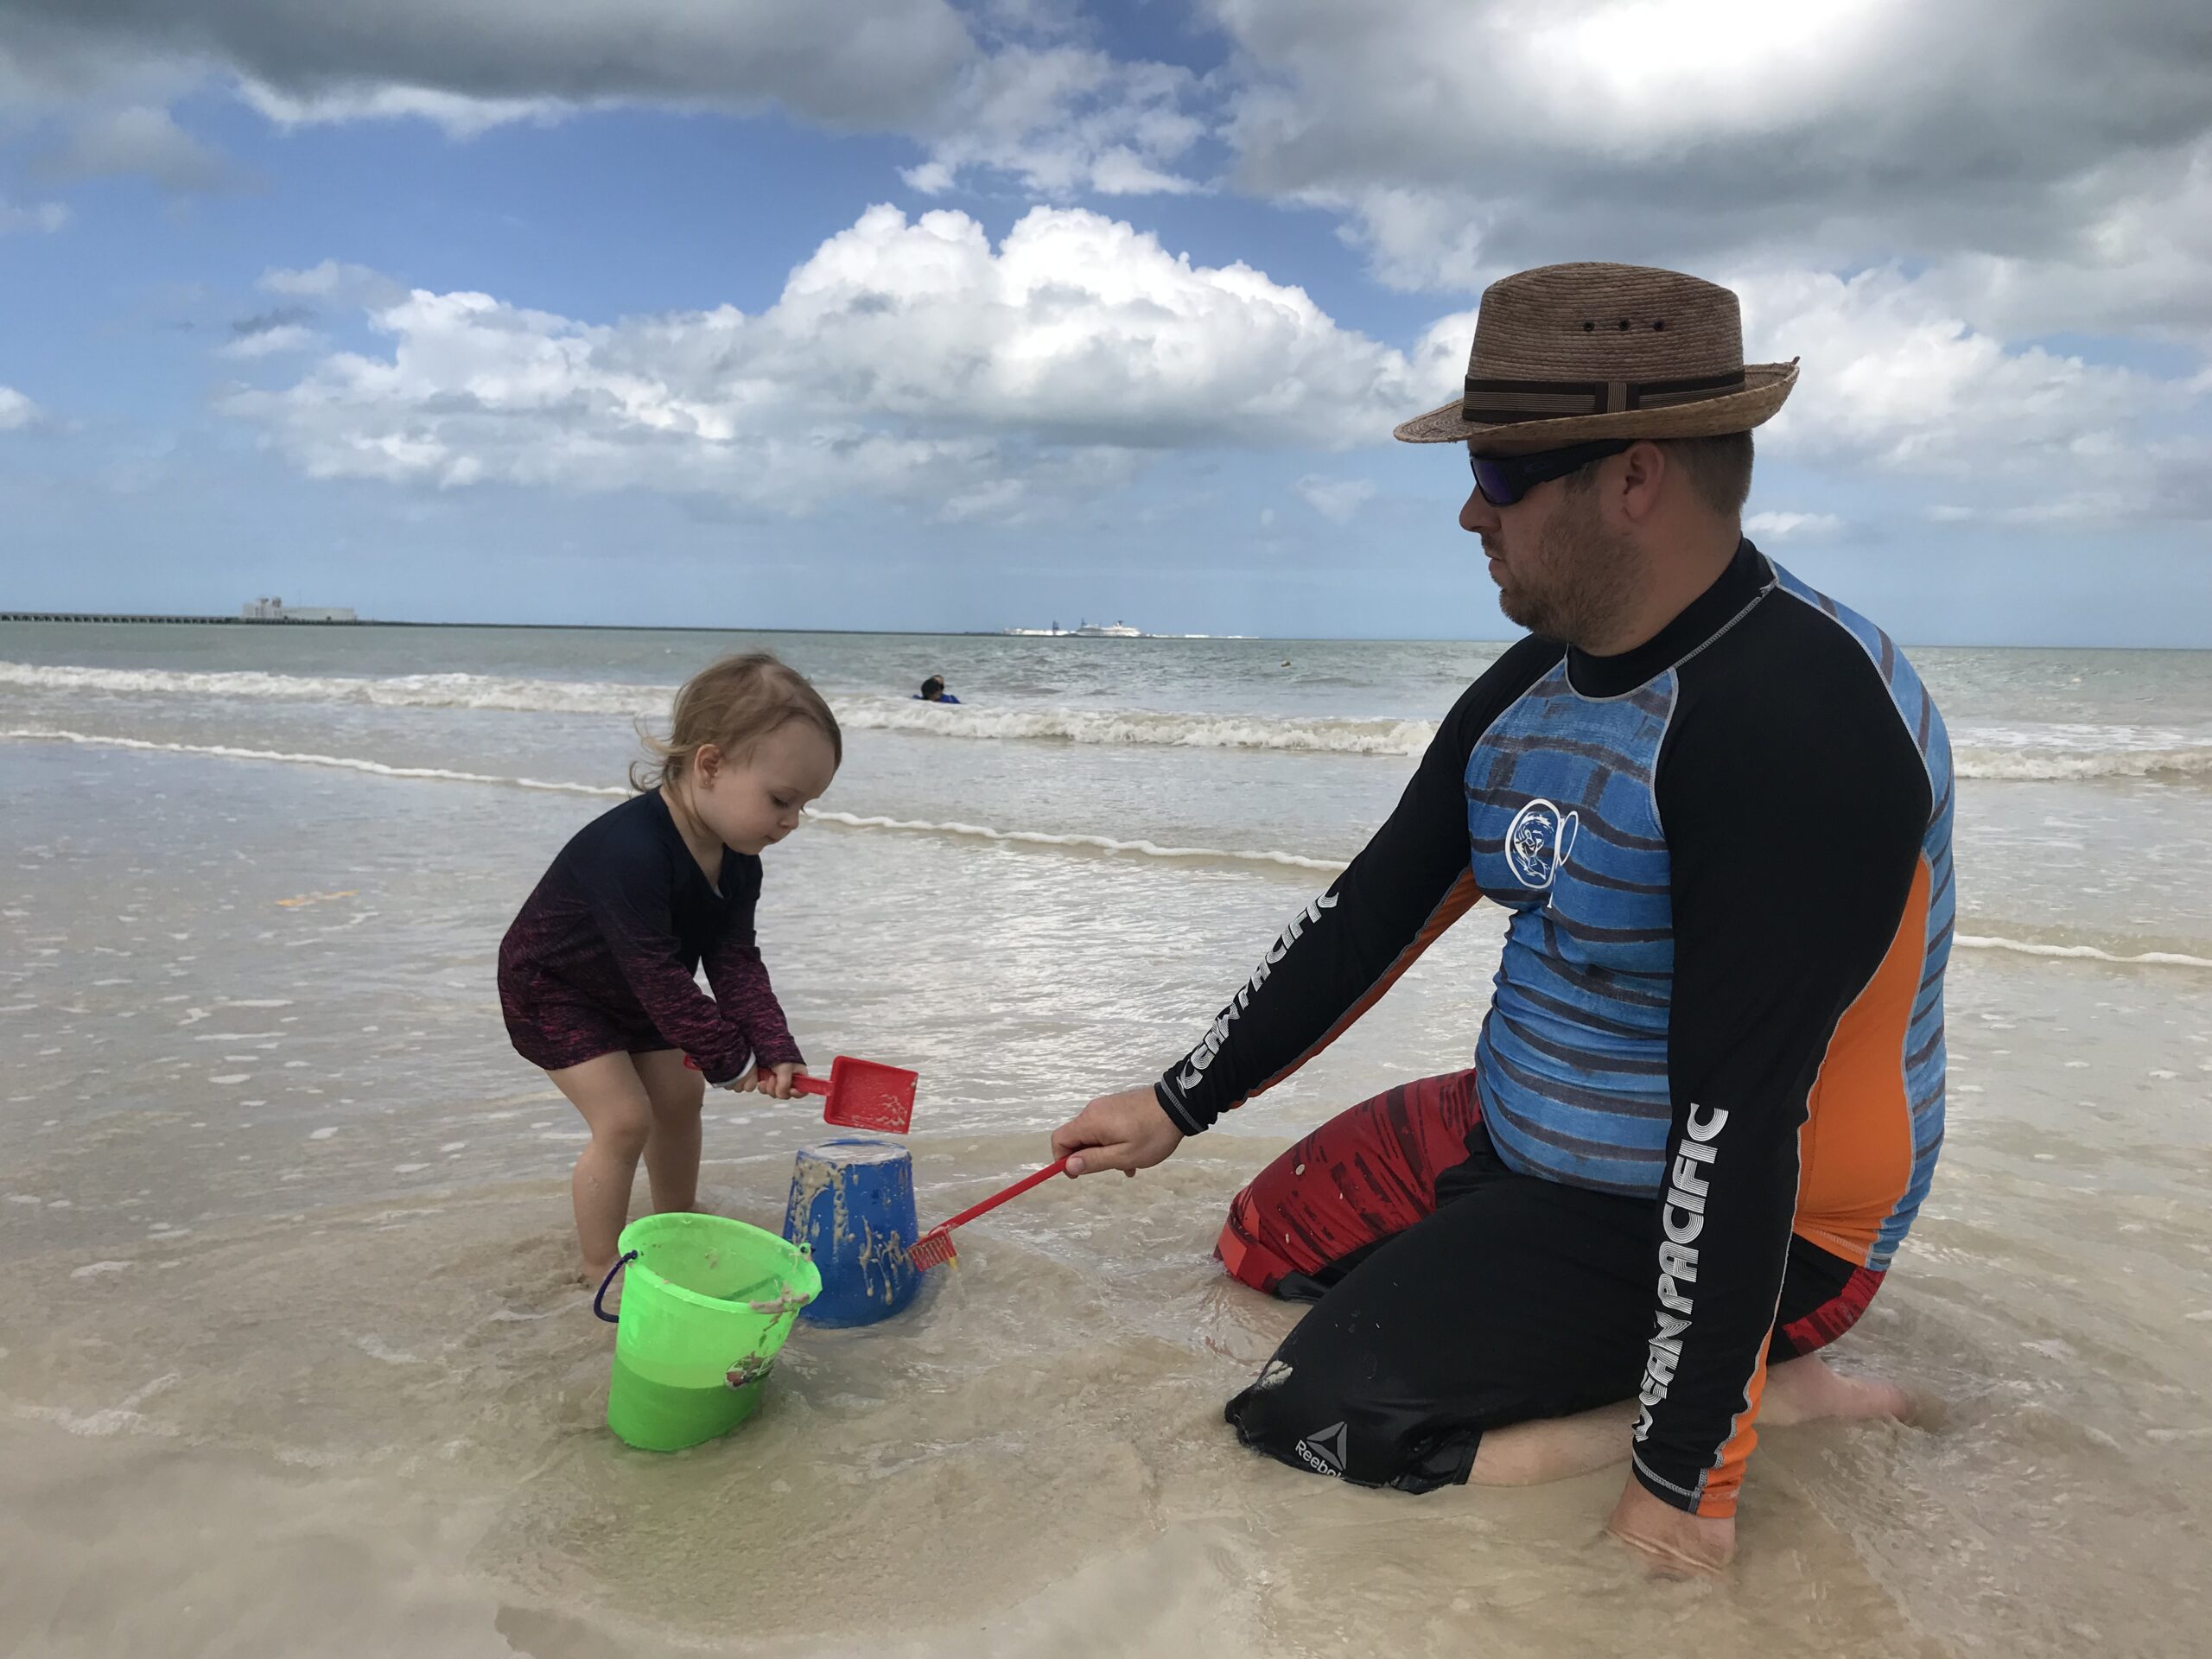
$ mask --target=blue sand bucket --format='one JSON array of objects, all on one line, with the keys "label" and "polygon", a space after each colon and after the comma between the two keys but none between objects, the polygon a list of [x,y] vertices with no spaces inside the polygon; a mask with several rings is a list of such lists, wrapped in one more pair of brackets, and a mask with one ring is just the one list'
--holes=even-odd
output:
[{"label": "blue sand bucket", "polygon": [[901,1311],[916,1295],[923,1276],[908,1262],[907,1250],[918,1236],[910,1155],[905,1147],[887,1141],[846,1135],[803,1147],[797,1155],[783,1232],[784,1239],[809,1249],[821,1278],[821,1292],[804,1310],[806,1319],[830,1327],[871,1324]]}]

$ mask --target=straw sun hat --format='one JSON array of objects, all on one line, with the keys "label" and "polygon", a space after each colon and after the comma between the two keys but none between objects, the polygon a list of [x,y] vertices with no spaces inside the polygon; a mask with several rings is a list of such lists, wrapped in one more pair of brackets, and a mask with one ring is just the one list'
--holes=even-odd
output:
[{"label": "straw sun hat", "polygon": [[1796,383],[1797,363],[1745,365],[1738,298],[1728,288],[1657,268],[1582,262],[1525,270],[1491,283],[1482,297],[1463,395],[1459,399],[1397,426],[1395,436],[1408,442],[1470,442],[1484,454],[1522,454],[1612,438],[1706,436],[1749,430],[1778,411]]}]

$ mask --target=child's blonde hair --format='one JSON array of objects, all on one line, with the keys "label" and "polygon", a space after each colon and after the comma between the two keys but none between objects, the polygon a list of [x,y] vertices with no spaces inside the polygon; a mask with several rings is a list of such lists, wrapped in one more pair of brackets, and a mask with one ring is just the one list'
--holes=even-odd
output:
[{"label": "child's blonde hair", "polygon": [[652,759],[631,766],[632,787],[645,792],[682,779],[701,747],[715,744],[732,760],[742,761],[758,744],[773,732],[795,721],[812,725],[830,741],[835,763],[842,766],[842,734],[828,703],[804,677],[770,653],[755,652],[730,656],[698,672],[680,689],[675,700],[671,733],[665,741],[640,728],[640,735]]}]

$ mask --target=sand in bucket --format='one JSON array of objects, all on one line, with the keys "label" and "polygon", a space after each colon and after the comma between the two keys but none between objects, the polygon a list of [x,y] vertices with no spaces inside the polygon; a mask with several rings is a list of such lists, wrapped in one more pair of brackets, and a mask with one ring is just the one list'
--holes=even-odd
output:
[{"label": "sand in bucket", "polygon": [[614,1317],[617,1332],[607,1408],[607,1425],[624,1442],[641,1449],[674,1452],[735,1429],[757,1409],[771,1368],[800,1309],[820,1293],[820,1276],[806,1251],[748,1224],[712,1216],[677,1212],[640,1218],[626,1228],[619,1242],[626,1278],[620,1313]]}]

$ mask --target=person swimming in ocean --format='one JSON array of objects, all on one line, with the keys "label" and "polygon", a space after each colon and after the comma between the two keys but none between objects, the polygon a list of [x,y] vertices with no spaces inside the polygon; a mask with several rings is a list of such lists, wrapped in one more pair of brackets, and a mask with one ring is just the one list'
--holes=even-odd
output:
[{"label": "person swimming in ocean", "polygon": [[1150,1168],[1239,1104],[1291,1076],[1350,1027],[1472,905],[1488,897],[1510,918],[1471,1066],[1389,1089],[1310,1132],[1236,1195],[1217,1249],[1233,1277],[1312,1309],[1225,1413],[1243,1443],[1299,1470],[1417,1493],[1454,1484],[1530,1484],[1630,1462],[1608,1530],[1662,1567],[1713,1571],[1728,1560],[1756,1422],[1910,1414],[1903,1389],[1833,1371],[1820,1354],[1866,1311],[1928,1192],[1944,1134],[1943,985],[1954,918],[1952,761],[1942,721],[1914,669],[1886,634],[1776,565],[1741,534],[1757,427],[1782,408],[1797,365],[1744,363],[1737,296],[1676,272],[1587,263],[1518,273],[1485,291],[1462,397],[1397,429],[1402,441],[1465,445],[1474,475],[1459,523],[1480,539],[1504,614],[1529,631],[1460,696],[1389,820],[1330,887],[1295,916],[1190,1051],[1154,1083],[1096,1098],[1052,1137],[1072,1174]]},{"label": "person swimming in ocean", "polygon": [[946,691],[944,681],[941,676],[932,675],[924,681],[918,692],[912,700],[946,704],[959,704],[960,699]]}]

